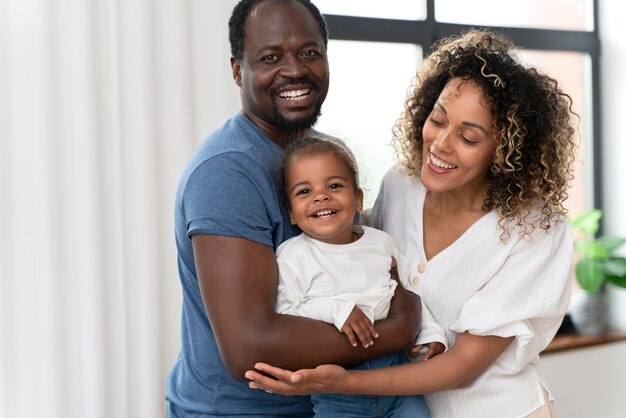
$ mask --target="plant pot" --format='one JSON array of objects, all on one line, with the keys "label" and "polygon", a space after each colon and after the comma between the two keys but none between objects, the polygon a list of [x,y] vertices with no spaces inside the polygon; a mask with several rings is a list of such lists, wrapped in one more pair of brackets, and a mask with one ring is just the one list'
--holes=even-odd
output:
[{"label": "plant pot", "polygon": [[605,333],[608,328],[608,306],[605,288],[603,287],[593,294],[581,289],[575,295],[570,308],[570,316],[575,329],[579,334],[586,335],[599,335]]}]

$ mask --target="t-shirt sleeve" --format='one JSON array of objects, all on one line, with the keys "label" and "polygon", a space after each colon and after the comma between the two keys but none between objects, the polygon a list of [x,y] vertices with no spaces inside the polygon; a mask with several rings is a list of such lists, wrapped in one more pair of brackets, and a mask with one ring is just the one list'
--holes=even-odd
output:
[{"label": "t-shirt sleeve", "polygon": [[552,224],[548,232],[540,229],[534,231],[530,239],[520,239],[506,262],[494,277],[479,291],[474,294],[463,306],[459,316],[450,329],[459,333],[468,332],[474,335],[485,336],[516,337],[512,343],[497,361],[517,372],[544,349],[555,335],[569,304],[571,289],[571,269],[573,250],[573,236],[568,222]]},{"label": "t-shirt sleeve", "polygon": [[260,192],[271,187],[267,175],[255,161],[242,153],[226,153],[212,158],[199,165],[190,175],[185,186],[182,199],[182,211],[186,221],[188,237],[198,234],[207,234],[246,238],[262,244],[272,245],[272,227],[266,200],[272,197]]}]

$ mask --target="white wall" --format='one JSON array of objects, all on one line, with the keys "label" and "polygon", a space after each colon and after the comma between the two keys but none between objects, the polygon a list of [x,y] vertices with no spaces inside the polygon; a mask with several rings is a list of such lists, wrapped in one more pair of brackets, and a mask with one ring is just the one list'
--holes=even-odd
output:
[{"label": "white wall", "polygon": [[[599,0],[599,8],[601,47],[601,65],[602,99],[603,159],[602,169],[604,184],[603,191],[605,215],[605,228],[607,233],[618,236],[626,237],[626,189],[624,185],[626,178],[626,173],[623,160],[626,155],[626,131],[624,127],[624,116],[626,109],[626,78],[623,74],[626,70],[626,47],[623,34],[623,3],[619,0]],[[610,292],[611,312],[611,322],[613,327],[626,330],[626,290],[613,287]]]},{"label": "white wall", "polygon": [[626,342],[611,344],[548,354],[541,357],[540,370],[554,398],[558,418],[626,418],[626,396],[624,396],[624,385],[626,374]]},{"label": "white wall", "polygon": [[195,121],[194,139],[199,142],[209,133],[240,109],[239,89],[233,81],[230,65],[230,48],[228,38],[228,19],[237,0],[208,1],[204,0],[191,0],[193,28],[197,31],[191,35],[191,51],[193,58],[198,61],[195,67],[201,74],[194,74],[196,80],[202,80],[200,87],[204,94],[199,96],[197,105],[205,117]]},{"label": "white wall", "polygon": [[[603,140],[602,163],[605,233],[618,236],[626,236],[626,193],[625,189],[626,173],[623,160],[626,155],[626,131],[623,126],[626,107],[625,101],[626,95],[626,46],[623,35],[623,8],[621,0],[598,0],[601,49],[602,120]],[[541,369],[548,384],[557,401],[557,411],[560,418],[626,418],[626,397],[623,392],[626,379],[626,342],[622,342],[546,355],[541,358]],[[612,286],[610,291],[611,327],[626,330],[626,291]]]}]

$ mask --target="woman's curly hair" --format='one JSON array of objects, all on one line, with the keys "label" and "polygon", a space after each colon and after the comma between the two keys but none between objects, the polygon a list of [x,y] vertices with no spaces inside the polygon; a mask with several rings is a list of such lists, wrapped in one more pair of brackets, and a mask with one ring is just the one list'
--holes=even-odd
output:
[{"label": "woman's curly hair", "polygon": [[423,145],[422,129],[442,90],[451,79],[456,77],[476,83],[482,90],[484,98],[491,111],[496,142],[495,156],[488,173],[489,186],[483,206],[483,210],[497,210],[501,217],[499,224],[503,231],[501,238],[506,241],[515,226],[519,227],[521,236],[530,234],[537,227],[548,230],[552,221],[561,221],[566,211],[562,204],[568,196],[567,189],[573,177],[573,165],[577,143],[572,122],[577,115],[572,111],[572,99],[561,90],[556,80],[531,68],[524,67],[514,55],[512,42],[504,36],[486,31],[472,30],[460,36],[443,39],[437,43],[435,51],[427,58],[415,78],[406,101],[404,112],[393,128],[393,143],[400,160],[411,175],[418,176],[422,167]]}]

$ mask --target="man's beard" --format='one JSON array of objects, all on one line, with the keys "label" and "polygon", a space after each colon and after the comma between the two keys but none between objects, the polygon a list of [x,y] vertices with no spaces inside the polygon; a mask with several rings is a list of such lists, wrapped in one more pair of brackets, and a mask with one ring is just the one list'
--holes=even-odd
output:
[{"label": "man's beard", "polygon": [[315,125],[321,113],[322,101],[316,103],[314,111],[310,116],[295,120],[288,120],[279,112],[276,106],[272,106],[272,115],[276,126],[282,130],[283,134],[286,139],[291,139],[299,137],[306,133],[309,129]]},{"label": "man's beard", "polygon": [[[309,129],[313,127],[321,114],[321,108],[324,100],[320,99],[315,105],[314,111],[310,116],[294,120],[288,120],[279,112],[278,107],[274,101],[272,104],[272,117],[275,125],[282,130],[284,139],[288,140],[299,137],[306,133]],[[286,79],[280,84],[274,85],[270,90],[270,97],[276,97],[278,91],[286,86],[298,84],[304,84],[309,86],[312,91],[320,92],[320,85],[316,81],[305,77],[298,79]]]}]

